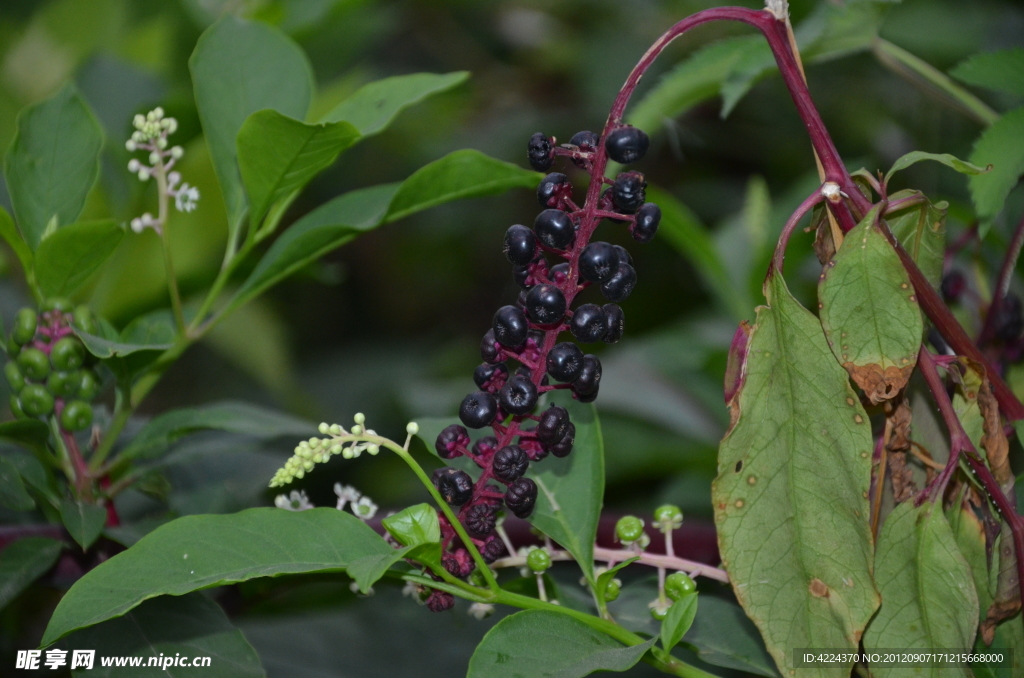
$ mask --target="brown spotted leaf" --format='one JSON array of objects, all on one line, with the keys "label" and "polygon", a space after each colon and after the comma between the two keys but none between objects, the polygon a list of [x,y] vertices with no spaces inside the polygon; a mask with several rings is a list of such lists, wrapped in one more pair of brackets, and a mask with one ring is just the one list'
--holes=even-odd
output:
[{"label": "brown spotted leaf", "polygon": [[[741,386],[729,404],[735,421],[720,446],[718,476],[712,488],[721,555],[739,601],[761,632],[767,647],[785,676],[793,672],[793,648],[814,647],[853,652],[879,601],[872,580],[872,544],[868,524],[872,442],[870,424],[845,371],[835,362],[816,319],[793,298],[780,275],[773,275],[765,285],[769,306],[760,308],[748,340]],[[850,664],[799,670],[802,678],[849,678]]]},{"label": "brown spotted leaf", "polygon": [[914,368],[923,330],[923,320],[910,280],[897,255],[877,226],[879,208],[875,207],[847,236],[833,259],[824,268],[819,285],[820,320],[830,347],[835,356],[873,403],[878,403],[895,397],[906,384]]}]

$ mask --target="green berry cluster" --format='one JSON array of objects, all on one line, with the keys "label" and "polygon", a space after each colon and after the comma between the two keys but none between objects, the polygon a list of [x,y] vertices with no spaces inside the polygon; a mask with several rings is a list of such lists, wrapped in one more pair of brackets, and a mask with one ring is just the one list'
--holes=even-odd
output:
[{"label": "green berry cluster", "polygon": [[96,333],[96,322],[87,306],[82,305],[75,307],[69,300],[57,298],[44,301],[39,310],[24,308],[17,313],[7,349],[10,360],[5,367],[5,376],[13,391],[10,401],[11,411],[18,419],[56,417],[60,427],[67,431],[80,431],[92,424],[93,412],[90,402],[98,395],[101,381],[90,363],[94,362],[80,339],[75,335],[72,326],[90,333]]}]

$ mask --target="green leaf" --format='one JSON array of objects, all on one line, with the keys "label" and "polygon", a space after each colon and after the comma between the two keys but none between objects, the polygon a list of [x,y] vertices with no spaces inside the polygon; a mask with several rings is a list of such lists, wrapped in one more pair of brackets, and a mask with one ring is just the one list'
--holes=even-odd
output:
[{"label": "green leaf", "polygon": [[551,402],[566,408],[576,429],[576,434],[572,453],[565,457],[546,459],[544,463],[532,466],[530,476],[538,484],[538,496],[534,511],[528,521],[571,553],[591,586],[596,586],[593,561],[593,551],[603,501],[604,483],[604,445],[596,409],[591,404],[581,404],[562,391],[550,398]]},{"label": "green leaf", "polygon": [[107,359],[126,356],[145,351],[164,351],[173,345],[176,333],[172,313],[166,309],[161,309],[137,317],[119,333],[107,325],[101,324],[100,335],[93,335],[77,329],[75,331],[91,354],[101,359]]},{"label": "green leaf", "polygon": [[313,90],[312,70],[304,53],[292,40],[278,30],[262,22],[244,20],[228,15],[209,27],[198,40],[189,62],[197,108],[227,210],[230,239],[236,238],[247,208],[246,197],[238,165],[236,140],[247,118],[259,110],[272,109],[297,120],[304,119],[309,107]]},{"label": "green leaf", "polygon": [[96,505],[79,502],[69,497],[63,500],[60,507],[60,513],[63,524],[74,540],[81,546],[83,550],[87,550],[99,536],[106,521],[107,512],[104,508]]},{"label": "green leaf", "polygon": [[503,619],[486,634],[470,659],[467,678],[581,678],[597,671],[623,672],[633,667],[652,646],[656,639],[631,647],[624,646],[610,637],[565,614],[536,610],[526,610]]},{"label": "green leaf", "polygon": [[969,177],[969,186],[977,215],[981,221],[979,233],[983,238],[994,220],[1002,210],[1007,197],[1024,171],[1024,108],[1019,108],[1005,114],[982,134],[976,142],[969,161],[977,165],[993,165],[993,170],[987,174]]},{"label": "green leaf", "polygon": [[669,652],[677,645],[690,628],[696,616],[698,607],[698,595],[694,592],[673,603],[669,609],[666,616],[661,625],[660,636],[663,649]]},{"label": "green leaf", "polygon": [[895,173],[905,169],[919,162],[928,160],[937,162],[953,169],[962,174],[971,175],[980,175],[992,171],[992,164],[985,167],[980,167],[968,162],[961,160],[950,154],[938,154],[919,151],[912,151],[899,158],[893,165],[885,176],[884,182],[887,184]]},{"label": "green leaf", "polygon": [[69,296],[105,262],[118,246],[124,235],[124,229],[112,220],[100,220],[75,223],[64,227],[45,238],[39,245],[35,257],[35,271],[36,281],[45,296]]},{"label": "green leaf", "polygon": [[609,568],[600,574],[597,578],[595,590],[600,605],[606,604],[606,588],[610,582],[614,579],[617,573],[629,565],[639,560],[639,556],[632,557]]},{"label": "green leaf", "polygon": [[59,541],[41,537],[26,537],[12,542],[0,552],[0,611],[4,608],[56,563],[63,546]]},{"label": "green leaf", "polygon": [[[768,649],[785,674],[794,669],[792,648],[817,647],[853,652],[879,601],[872,580],[872,540],[868,524],[872,441],[870,422],[845,372],[832,355],[817,319],[792,297],[781,275],[775,274],[765,283],[769,306],[759,308],[745,358],[744,383],[729,405],[733,424],[719,448],[718,476],[711,488],[722,559],[739,602],[758,627]],[[811,671],[807,676],[848,678],[850,663]]]},{"label": "green leaf", "polygon": [[4,455],[0,459],[0,504],[14,511],[29,511],[35,507],[35,502],[26,490],[18,469],[13,462]]},{"label": "green leaf", "polygon": [[698,613],[690,629],[684,637],[683,642],[694,649],[701,660],[712,665],[744,671],[769,678],[779,678],[778,672],[755,627],[739,606],[732,602],[708,595],[702,595]]},{"label": "green leaf", "polygon": [[419,504],[407,508],[382,520],[382,523],[389,533],[403,546],[417,546],[428,544],[438,543],[441,539],[438,515],[435,509],[427,504]]},{"label": "green leaf", "polygon": [[[884,602],[864,635],[864,648],[869,652],[879,648],[905,648],[911,651],[928,648],[969,648],[973,646],[977,625],[979,605],[969,565],[958,549],[954,535],[940,507],[928,502],[916,508],[912,501],[907,501],[895,508],[885,521],[878,541],[875,575]],[[906,675],[906,668],[878,666],[872,668],[872,673],[882,678]],[[947,673],[965,676],[971,675],[965,668]],[[933,671],[930,675],[939,675],[942,671]]]},{"label": "green leaf", "polygon": [[[199,593],[176,597],[164,596],[147,601],[123,616],[74,633],[61,642],[59,647],[67,650],[82,649],[95,650],[97,658],[92,669],[71,672],[75,678],[165,676],[171,678],[201,677],[214,678],[262,678],[265,674],[257,654],[240,630],[236,629],[216,602]],[[138,668],[102,666],[98,657],[142,657],[142,666]],[[160,666],[160,658],[172,660],[179,656],[190,658],[207,657],[211,659],[209,666]],[[146,667],[150,658],[154,658],[158,666]]]},{"label": "green leaf", "polygon": [[1019,96],[1024,96],[1024,48],[1011,48],[992,52],[975,54],[959,64],[950,71],[950,75],[966,83]]},{"label": "green leaf", "polygon": [[72,631],[122,615],[146,600],[161,595],[176,595],[265,576],[299,573],[345,571],[356,561],[368,557],[391,556],[395,563],[403,557],[405,549],[395,549],[355,516],[331,507],[295,512],[272,508],[254,508],[236,514],[187,516],[163,525],[144,537],[131,548],[100,564],[75,583],[58,604],[44,635],[42,645],[48,645]]},{"label": "green leaf", "polygon": [[238,134],[237,143],[238,162],[250,205],[250,222],[255,228],[272,205],[302,189],[314,176],[334,163],[340,153],[355,143],[360,137],[358,130],[348,123],[307,124],[272,110],[263,110],[252,114],[245,121]]},{"label": "green leaf", "polygon": [[8,244],[12,249],[19,260],[23,270],[27,276],[33,269],[33,253],[18,230],[13,220],[7,210],[0,206],[0,235]]},{"label": "green leaf", "polygon": [[377,133],[389,125],[400,112],[434,94],[449,90],[467,80],[469,76],[469,71],[458,71],[445,74],[420,73],[390,77],[366,84],[357,90],[323,118],[325,122],[345,121],[352,124],[363,137]]},{"label": "green leaf", "polygon": [[37,248],[51,222],[57,228],[75,221],[81,212],[87,196],[98,176],[103,137],[101,127],[83,100],[70,84],[46,100],[27,108],[18,115],[17,131],[5,160],[4,171],[15,215],[22,234],[32,250]]},{"label": "green leaf", "polygon": [[[936,289],[940,285],[943,271],[945,248],[945,226],[948,203],[944,202],[933,204],[922,195],[924,202],[886,215],[885,218],[890,230],[911,256],[927,279]],[[916,191],[906,190],[892,194],[889,198],[890,204],[896,200],[914,195]]]},{"label": "green leaf", "polygon": [[154,458],[162,453],[179,438],[194,432],[204,430],[220,430],[268,439],[284,437],[308,437],[316,434],[315,424],[277,411],[245,403],[231,401],[211,404],[200,408],[182,408],[165,413],[150,421],[118,456],[120,460],[139,458]]},{"label": "green leaf", "polygon": [[[44,497],[55,506],[59,505],[61,498],[47,474],[46,470],[36,457],[26,452],[16,450],[0,455],[6,462],[12,464],[17,471],[24,484]],[[48,434],[48,427],[40,421],[28,420],[40,424],[47,429],[44,433]],[[37,446],[45,445],[46,438]],[[7,425],[0,425],[1,429]]]},{"label": "green leaf", "polygon": [[26,419],[0,423],[0,439],[11,441],[31,449],[42,447],[48,442],[50,433],[49,428],[44,422],[34,419]]},{"label": "green leaf", "polygon": [[819,283],[819,314],[828,344],[836,358],[874,404],[896,397],[906,384],[914,368],[923,332],[923,319],[908,275],[895,251],[877,225],[880,207],[876,207],[847,235],[838,251],[822,272]]}]

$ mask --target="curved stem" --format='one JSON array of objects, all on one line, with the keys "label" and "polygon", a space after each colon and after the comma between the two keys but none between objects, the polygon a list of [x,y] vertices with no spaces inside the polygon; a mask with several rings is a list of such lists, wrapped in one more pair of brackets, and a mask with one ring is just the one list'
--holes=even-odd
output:
[{"label": "curved stem", "polygon": [[823,194],[820,188],[806,198],[790,217],[783,229],[780,235],[773,258],[773,268],[781,274],[783,271],[783,267],[785,252],[789,239],[803,217],[816,206],[824,200]]}]

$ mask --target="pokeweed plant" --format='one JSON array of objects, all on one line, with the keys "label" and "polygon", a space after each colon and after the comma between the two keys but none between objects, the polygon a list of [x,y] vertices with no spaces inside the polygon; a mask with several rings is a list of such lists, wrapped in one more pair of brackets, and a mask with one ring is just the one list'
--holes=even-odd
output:
[{"label": "pokeweed plant", "polygon": [[[484,362],[473,375],[478,388],[461,402],[459,422],[410,421],[404,443],[376,434],[359,413],[351,426],[323,423],[272,478],[271,487],[284,487],[333,457],[393,452],[407,464],[434,500],[385,517],[383,538],[361,520],[376,508],[350,488],[338,487],[339,509],[356,500],[355,515],[336,509],[314,509],[299,491],[279,497],[278,508],[176,519],[89,572],[61,599],[42,641],[77,643],[123,627],[122,615],[160,595],[184,596],[198,606],[200,589],[278,574],[346,571],[363,593],[384,576],[401,579],[434,611],[446,611],[462,597],[482,616],[500,604],[523,610],[500,621],[484,638],[469,662],[469,676],[586,675],[597,670],[625,671],[641,660],[673,676],[706,676],[705,670],[672,656],[698,613],[695,574],[728,581],[782,674],[816,676],[889,675],[894,669],[858,661],[856,654],[889,648],[966,650],[1001,643],[1019,650],[1024,525],[1014,506],[1007,426],[1024,419],[1024,408],[1001,377],[1000,361],[1019,349],[1021,304],[1006,291],[1024,238],[1024,222],[1016,229],[977,343],[970,338],[944,302],[963,295],[964,280],[944,271],[944,207],[917,191],[889,192],[892,174],[920,160],[933,160],[978,178],[994,168],[920,151],[902,157],[888,173],[848,172],[810,98],[785,0],[770,0],[765,10],[725,7],[701,11],[671,27],[644,55],[617,96],[601,134],[580,131],[565,144],[539,133],[528,141],[528,160],[543,173],[561,156],[590,176],[585,199],[578,206],[567,175],[555,171],[541,178],[537,193],[542,208],[532,228],[514,224],[505,235],[504,249],[524,294],[497,311],[480,347]],[[621,306],[637,280],[626,250],[591,239],[601,220],[624,223],[639,243],[651,240],[662,216],[645,198],[646,177],[632,170],[606,178],[609,163],[639,162],[648,148],[648,136],[622,119],[640,78],[669,43],[693,27],[720,20],[746,23],[762,32],[810,136],[822,179],[784,227],[763,284],[766,301],[752,323],[742,322],[732,342],[724,390],[732,422],[721,446],[713,499],[724,571],[674,557],[671,534],[683,521],[678,507],[662,506],[653,522],[666,536],[666,554],[649,553],[644,521],[629,515],[615,525],[620,551],[595,545],[603,491],[602,441],[593,405],[600,388],[601,362],[559,336],[568,331],[579,343],[617,342],[625,328]],[[782,273],[787,245],[802,219],[815,209],[820,273],[816,316],[791,294]],[[658,595],[650,606],[658,633],[631,631],[609,606],[623,586],[615,576],[633,563],[658,568]],[[225,193],[230,215],[247,194],[249,215],[279,219],[296,186],[269,189],[247,178],[242,139],[255,118],[279,131],[310,127],[264,111],[251,115],[237,136],[245,192]],[[545,574],[555,560],[575,560],[594,601],[588,609],[553,601]],[[947,459],[915,438],[912,428],[918,402],[934,402],[949,432]],[[503,528],[502,507],[539,531],[543,546],[517,549]],[[233,232],[225,267],[268,234],[265,223]],[[451,466],[428,473],[409,452],[417,435]],[[326,125],[301,138],[297,157],[320,143],[351,132]],[[536,583],[529,591],[499,581],[504,567],[525,567]],[[184,310],[173,310],[184,337],[202,327],[215,302],[208,303],[188,322]],[[825,666],[797,666],[804,649],[840,654],[844,660]],[[402,198],[402,186],[378,199],[377,224]],[[599,286],[608,303],[571,305],[588,286]],[[121,357],[97,350],[101,337],[80,328],[77,333],[97,358]],[[492,432],[473,441],[468,428]],[[237,674],[254,669],[242,657]],[[999,213],[988,202],[983,220]]]}]

